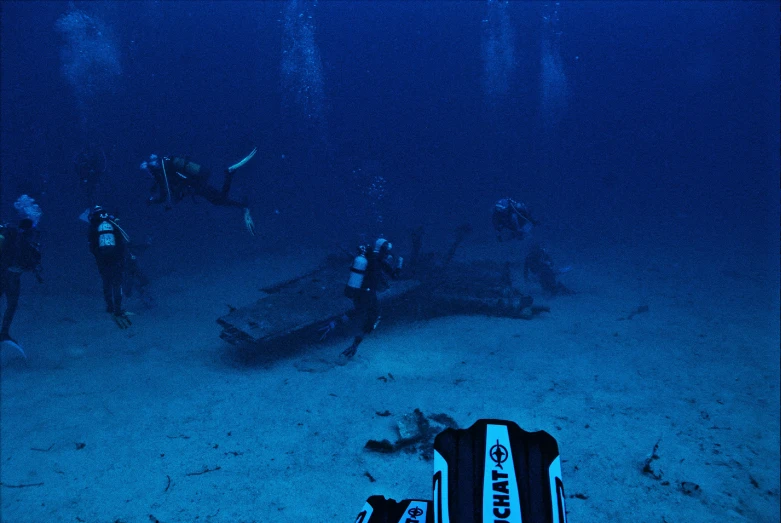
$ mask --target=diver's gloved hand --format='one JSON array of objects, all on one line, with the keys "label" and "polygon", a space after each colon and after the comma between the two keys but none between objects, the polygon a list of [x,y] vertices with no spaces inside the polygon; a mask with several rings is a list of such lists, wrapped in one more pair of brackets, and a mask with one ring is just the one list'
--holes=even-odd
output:
[{"label": "diver's gloved hand", "polygon": [[428,500],[405,500],[398,502],[392,499],[387,499],[383,496],[376,495],[368,498],[361,512],[357,515],[355,523],[396,523],[400,522],[423,523],[434,523],[432,501]]},{"label": "diver's gloved hand", "polygon": [[244,208],[244,219],[245,225],[248,231],[251,235],[255,236],[255,227],[254,222],[251,216],[249,208]]}]

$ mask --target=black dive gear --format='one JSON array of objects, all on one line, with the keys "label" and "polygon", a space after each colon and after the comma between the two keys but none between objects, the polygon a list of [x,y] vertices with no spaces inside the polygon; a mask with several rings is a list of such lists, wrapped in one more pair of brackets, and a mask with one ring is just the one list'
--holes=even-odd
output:
[{"label": "black dive gear", "polygon": [[23,272],[33,272],[38,282],[42,284],[41,271],[41,251],[32,220],[25,218],[20,221],[17,227],[6,225],[0,225],[0,297],[6,296],[6,308],[4,312],[0,329],[0,341],[13,340],[10,335],[10,330],[18,305],[21,288],[21,276]]},{"label": "black dive gear", "polygon": [[103,293],[106,306],[106,311],[115,315],[124,315],[122,308],[122,286],[124,274],[128,237],[117,223],[117,219],[99,206],[95,206],[90,214],[88,237],[89,248],[95,258],[102,281]]},{"label": "black dive gear", "polygon": [[354,308],[346,314],[352,320],[363,315],[364,320],[360,334],[355,335],[353,342],[342,354],[348,358],[353,356],[364,337],[376,329],[380,319],[380,310],[377,294],[388,289],[389,285],[386,275],[394,279],[398,278],[403,261],[399,257],[394,263],[394,257],[390,253],[393,245],[384,238],[378,238],[372,247],[366,246],[359,247],[359,251],[353,262],[349,279],[345,289],[345,295],[353,300]]},{"label": "black dive gear", "polygon": [[558,280],[559,271],[555,269],[553,260],[549,253],[539,245],[533,247],[524,260],[524,279],[529,282],[531,274],[536,277],[542,289],[546,292],[552,295],[570,295],[576,293]]},{"label": "black dive gear", "polygon": [[480,419],[468,429],[447,429],[439,434],[434,441],[433,501],[407,500],[397,502],[378,496],[370,496],[355,523],[470,523],[566,523],[567,518],[559,452],[556,440],[546,432],[526,432],[510,420]]},{"label": "black dive gear", "polygon": [[145,163],[146,168],[154,179],[154,184],[150,191],[154,194],[149,198],[148,203],[165,203],[167,208],[189,196],[201,196],[214,205],[246,208],[246,203],[228,198],[235,169],[226,169],[221,189],[212,186],[208,183],[211,176],[211,170],[203,165],[195,163],[187,157],[176,156],[172,157],[166,156],[155,162]]}]

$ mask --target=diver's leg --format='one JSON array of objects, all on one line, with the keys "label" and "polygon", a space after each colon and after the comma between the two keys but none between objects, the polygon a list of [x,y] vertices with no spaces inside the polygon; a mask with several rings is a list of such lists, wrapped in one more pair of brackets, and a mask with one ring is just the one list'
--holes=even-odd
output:
[{"label": "diver's leg", "polygon": [[380,317],[379,305],[377,296],[375,292],[371,292],[369,295],[366,306],[366,320],[363,327],[364,336],[369,334],[375,329]]},{"label": "diver's leg", "polygon": [[9,333],[11,324],[18,306],[20,291],[20,275],[10,273],[8,270],[3,276],[4,281],[3,285],[6,297],[6,309],[3,316],[2,325],[0,329],[0,340],[7,340],[11,339]]},{"label": "diver's leg", "polygon": [[230,171],[229,169],[226,169],[224,177],[223,185],[220,191],[223,199],[227,199],[232,183],[233,175],[234,171]]},{"label": "diver's leg", "polygon": [[[352,310],[347,312],[347,316],[356,324],[353,328],[355,333],[353,343],[341,353],[350,359],[356,352],[366,333],[366,327],[370,322],[370,294],[361,290],[353,300],[354,306]],[[362,316],[365,318],[363,325],[355,321]]]},{"label": "diver's leg", "polygon": [[356,310],[359,310],[366,316],[363,324],[361,333],[356,335],[352,344],[342,354],[348,358],[354,356],[358,347],[366,336],[374,330],[379,320],[379,306],[377,296],[374,291],[369,293],[363,293],[360,302],[360,308],[356,307]]},{"label": "diver's leg", "polygon": [[112,267],[112,293],[114,314],[120,314],[122,311],[122,287],[124,267],[121,261],[115,261]]},{"label": "diver's leg", "polygon": [[100,277],[101,275],[103,295],[106,306],[106,312],[114,313],[113,302],[112,281],[110,267],[107,261],[102,260],[98,262]]},{"label": "diver's leg", "polygon": [[221,191],[209,185],[205,185],[197,189],[196,193],[214,205],[221,206],[244,208],[247,207],[246,203],[233,200],[228,198],[228,194],[224,189]]}]

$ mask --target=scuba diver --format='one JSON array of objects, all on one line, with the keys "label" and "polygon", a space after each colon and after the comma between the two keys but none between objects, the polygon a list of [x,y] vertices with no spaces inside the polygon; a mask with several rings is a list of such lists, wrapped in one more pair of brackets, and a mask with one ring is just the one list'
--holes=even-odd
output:
[{"label": "scuba diver", "polygon": [[93,206],[95,201],[96,193],[102,175],[106,172],[107,166],[107,162],[105,152],[101,149],[91,147],[84,149],[73,158],[74,169],[78,178],[80,188],[85,194],[88,200],[88,205]]},{"label": "scuba diver", "polygon": [[576,293],[557,280],[558,275],[568,272],[571,268],[567,267],[560,269],[554,268],[554,263],[549,253],[539,245],[534,245],[525,259],[524,264],[524,280],[530,281],[530,274],[536,277],[542,289],[546,292],[552,295],[571,295]]},{"label": "scuba diver", "polygon": [[121,329],[127,329],[131,324],[127,314],[122,308],[122,285],[129,237],[118,225],[118,220],[101,206],[96,205],[90,211],[88,218],[89,222],[88,237],[89,247],[96,260],[102,281],[104,298],[106,303],[106,311],[112,314],[114,320]]},{"label": "scuba diver", "polygon": [[150,190],[152,194],[148,200],[148,204],[159,203],[165,204],[166,211],[187,196],[201,196],[214,205],[243,208],[245,225],[250,234],[254,235],[254,223],[246,203],[228,198],[235,171],[246,164],[258,152],[256,147],[242,160],[226,168],[222,187],[218,189],[208,184],[211,173],[210,169],[190,161],[189,157],[170,157],[166,156],[161,158],[154,154],[150,155],[148,160],[141,163],[141,169],[145,171],[154,179],[154,183]]},{"label": "scuba diver", "polygon": [[350,358],[355,355],[358,347],[366,335],[376,329],[380,320],[380,310],[377,294],[390,288],[385,275],[397,280],[402,268],[403,261],[401,257],[394,258],[390,252],[393,245],[384,238],[378,238],[372,247],[361,245],[351,267],[351,273],[345,288],[344,295],[353,301],[353,308],[346,315],[332,321],[320,329],[321,335],[321,341],[332,331],[336,328],[339,322],[346,323],[360,317],[364,317],[360,333],[356,334],[352,344],[341,353],[346,357]]},{"label": "scuba diver", "polygon": [[531,231],[532,227],[540,223],[532,217],[526,205],[509,198],[501,198],[494,206],[492,217],[493,226],[497,232],[497,240],[501,242],[503,239],[502,231],[507,230],[511,233],[509,239],[524,239]]},{"label": "scuba diver", "polygon": [[25,217],[19,221],[18,226],[0,225],[0,297],[6,296],[6,308],[4,313],[0,330],[0,342],[10,341],[16,345],[16,341],[10,336],[10,328],[18,306],[21,286],[21,275],[25,272],[32,272],[39,283],[43,282],[41,275],[41,253],[33,219]]}]

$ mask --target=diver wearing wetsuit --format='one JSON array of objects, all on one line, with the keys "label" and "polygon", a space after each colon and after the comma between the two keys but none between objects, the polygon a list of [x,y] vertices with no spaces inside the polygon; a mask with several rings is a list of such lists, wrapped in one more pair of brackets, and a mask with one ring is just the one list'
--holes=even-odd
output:
[{"label": "diver wearing wetsuit", "polygon": [[0,226],[0,297],[6,296],[6,309],[4,313],[0,330],[0,341],[11,341],[15,343],[9,332],[18,304],[21,286],[21,276],[23,272],[33,272],[38,282],[43,282],[40,275],[41,267],[41,256],[40,247],[34,239],[33,221],[28,218],[21,219],[17,227],[6,225]]},{"label": "diver wearing wetsuit", "polygon": [[154,183],[150,190],[151,194],[148,200],[148,204],[161,203],[165,204],[166,209],[171,209],[174,203],[178,203],[187,196],[201,196],[214,205],[243,208],[245,225],[250,233],[254,235],[254,225],[246,202],[230,199],[229,194],[232,183],[233,175],[237,169],[244,165],[255,155],[257,147],[250,154],[239,162],[225,169],[225,174],[221,188],[217,189],[208,183],[211,174],[211,170],[199,164],[194,163],[187,157],[164,157],[160,158],[154,154],[150,155],[149,159],[141,164],[141,169],[145,171],[154,179]]},{"label": "diver wearing wetsuit", "polygon": [[556,279],[561,272],[555,269],[553,260],[549,253],[539,245],[535,245],[525,259],[524,264],[524,280],[529,281],[530,274],[536,276],[542,289],[546,292],[552,295],[570,295],[575,292]]}]

